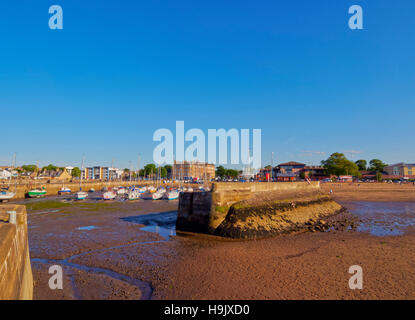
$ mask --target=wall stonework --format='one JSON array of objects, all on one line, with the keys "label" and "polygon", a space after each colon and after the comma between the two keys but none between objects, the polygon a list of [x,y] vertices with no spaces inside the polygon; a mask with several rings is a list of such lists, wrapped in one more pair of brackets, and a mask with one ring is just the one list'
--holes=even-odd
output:
[{"label": "wall stonework", "polygon": [[317,192],[321,189],[319,182],[313,182],[309,183],[305,182],[271,183],[263,182],[254,182],[252,183],[213,183],[211,192],[195,192],[191,193],[185,192],[180,194],[179,201],[178,217],[176,225],[177,230],[214,234],[216,229],[225,219],[232,204],[243,200],[247,200],[257,195],[262,193],[279,191],[284,192],[293,192],[297,191],[302,192],[306,191]]},{"label": "wall stonework", "polygon": [[[33,280],[29,254],[27,220],[26,210],[24,206],[18,205],[1,205],[0,208],[0,300],[29,300],[33,298]],[[12,224],[8,222],[8,216],[7,211],[16,211],[17,215],[16,224]]]}]

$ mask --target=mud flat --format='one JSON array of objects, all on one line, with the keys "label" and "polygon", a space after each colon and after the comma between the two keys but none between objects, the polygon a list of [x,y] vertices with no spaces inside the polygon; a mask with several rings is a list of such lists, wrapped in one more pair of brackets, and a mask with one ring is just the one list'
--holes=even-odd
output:
[{"label": "mud flat", "polygon": [[402,184],[392,183],[321,183],[321,191],[327,194],[331,191],[333,198],[337,201],[365,201],[388,202],[415,202],[415,185],[411,183]]},{"label": "mud flat", "polygon": [[[309,228],[300,233],[286,234],[264,239],[248,240],[238,240],[203,234],[176,231],[174,217],[178,201],[138,201],[129,202],[110,201],[112,202],[94,201],[74,202],[69,206],[54,208],[51,203],[32,207],[28,211],[29,244],[35,283],[34,299],[415,299],[415,231],[414,226],[415,202],[339,201],[349,211],[338,214],[348,219],[352,216],[357,217],[356,227],[352,228],[343,223],[332,226],[329,218],[324,219],[330,228]],[[61,264],[64,271],[64,281],[63,290],[50,290],[48,286],[49,275],[48,269],[51,264]],[[349,267],[358,264],[364,269],[364,290],[352,290],[348,287]]]}]

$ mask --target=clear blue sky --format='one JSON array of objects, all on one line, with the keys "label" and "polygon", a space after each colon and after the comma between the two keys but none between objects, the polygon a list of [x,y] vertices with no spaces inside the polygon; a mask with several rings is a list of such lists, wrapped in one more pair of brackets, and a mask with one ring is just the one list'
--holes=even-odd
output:
[{"label": "clear blue sky", "polygon": [[[152,134],[156,129],[165,127],[174,130],[175,120],[184,120],[186,129],[193,128],[262,128],[262,157],[264,165],[269,164],[271,151],[275,152],[275,163],[294,160],[317,164],[333,152],[345,152],[353,160],[379,158],[389,163],[402,161],[415,162],[415,1],[360,0],[226,1],[179,1],[26,0],[3,2],[0,12],[0,77],[1,139],[0,164],[10,164],[13,152],[17,152],[18,164],[31,163],[66,165],[79,165],[84,154],[88,165],[110,165],[113,158],[116,166],[127,167],[130,159],[136,165],[138,153],[142,155],[142,163],[151,161],[153,148]],[[348,7],[354,4],[362,5],[364,12],[364,30],[351,31],[348,27]],[[63,7],[63,30],[50,30],[48,7],[57,3]]]}]

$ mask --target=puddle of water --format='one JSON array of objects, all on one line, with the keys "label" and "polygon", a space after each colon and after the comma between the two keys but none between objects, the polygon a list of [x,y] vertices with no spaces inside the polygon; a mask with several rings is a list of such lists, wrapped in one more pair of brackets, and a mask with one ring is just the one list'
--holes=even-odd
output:
[{"label": "puddle of water", "polygon": [[368,202],[361,201],[357,202],[347,202],[343,205],[348,208],[350,212],[358,216],[362,221],[357,228],[358,231],[364,232],[368,232],[373,235],[378,236],[392,236],[404,234],[407,228],[415,225],[415,203],[411,202]]},{"label": "puddle of water", "polygon": [[92,230],[97,228],[97,227],[92,225],[90,226],[86,226],[78,227],[77,230],[88,230],[86,231]]},{"label": "puddle of water", "polygon": [[158,213],[127,217],[121,218],[122,220],[139,224],[146,225],[140,229],[144,231],[155,232],[167,239],[169,236],[176,235],[176,229],[177,211],[170,211],[168,212]]}]

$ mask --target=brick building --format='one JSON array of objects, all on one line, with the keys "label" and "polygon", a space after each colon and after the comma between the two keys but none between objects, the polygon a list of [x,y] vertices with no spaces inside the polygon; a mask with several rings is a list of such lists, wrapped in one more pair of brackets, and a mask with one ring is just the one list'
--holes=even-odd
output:
[{"label": "brick building", "polygon": [[181,162],[175,161],[173,167],[173,180],[184,180],[197,179],[209,181],[215,178],[215,168],[214,164],[211,164],[194,161],[190,162],[186,161]]}]

